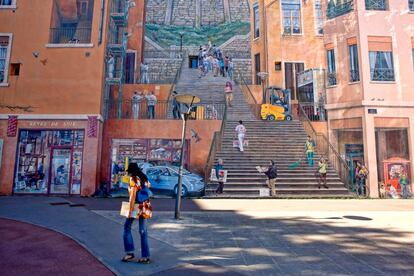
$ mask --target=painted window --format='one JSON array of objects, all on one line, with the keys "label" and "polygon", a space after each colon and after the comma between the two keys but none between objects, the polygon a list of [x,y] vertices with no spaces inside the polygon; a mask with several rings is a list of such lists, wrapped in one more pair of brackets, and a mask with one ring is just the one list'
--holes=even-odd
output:
[{"label": "painted window", "polygon": [[408,4],[409,2],[409,10],[413,12],[414,12],[414,0],[409,0]]},{"label": "painted window", "polygon": [[52,13],[49,42],[53,44],[67,44],[90,43],[91,39],[94,0],[78,0],[71,2],[60,0],[54,0],[54,3]]},{"label": "painted window", "polygon": [[3,83],[7,83],[8,75],[8,70],[10,58],[11,38],[11,34],[9,35],[1,35],[0,33],[0,84]]},{"label": "painted window", "polygon": [[301,28],[301,11],[300,0],[282,0],[283,24],[283,33],[286,35],[296,34],[300,34],[302,33]]},{"label": "painted window", "polygon": [[0,8],[4,8],[13,7],[16,5],[16,0],[0,0]]},{"label": "painted window", "polygon": [[365,0],[365,4],[366,10],[388,10],[388,0]]},{"label": "painted window", "polygon": [[336,73],[335,58],[335,54],[334,49],[329,49],[331,50],[327,50],[327,54],[328,70],[328,85],[331,86],[336,85],[337,83]]},{"label": "painted window", "polygon": [[257,5],[253,6],[254,22],[254,38],[258,38],[260,35],[260,19],[259,10],[259,6],[256,4]]},{"label": "painted window", "polygon": [[256,53],[254,57],[255,63],[255,84],[257,85],[261,85],[261,78],[256,74],[259,73],[261,71],[260,56],[259,52],[257,55]]},{"label": "painted window", "polygon": [[321,0],[315,0],[314,4],[315,12],[315,24],[316,34],[319,35],[323,35],[323,13],[321,4]]},{"label": "painted window", "polygon": [[369,56],[371,81],[394,81],[395,79],[393,64],[393,59],[391,51],[370,51]]},{"label": "painted window", "polygon": [[349,51],[350,71],[350,82],[356,82],[360,80],[359,66],[358,55],[358,48],[356,44],[352,45],[349,45],[348,47]]}]

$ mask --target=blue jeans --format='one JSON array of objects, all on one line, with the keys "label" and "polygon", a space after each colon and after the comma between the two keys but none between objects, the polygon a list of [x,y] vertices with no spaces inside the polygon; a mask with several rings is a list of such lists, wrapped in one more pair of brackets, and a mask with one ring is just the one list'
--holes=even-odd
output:
[{"label": "blue jeans", "polygon": [[312,167],[314,166],[313,154],[315,153],[311,152],[308,152],[307,155],[308,164],[311,168]]},{"label": "blue jeans", "polygon": [[154,119],[155,117],[155,106],[151,106],[153,105],[147,107],[148,113],[148,118],[150,119]]},{"label": "blue jeans", "polygon": [[366,193],[365,188],[365,179],[366,178],[362,177],[360,178],[359,179],[359,190],[358,188],[359,195],[361,195],[365,196]]},{"label": "blue jeans", "polygon": [[[145,219],[141,218],[139,218],[139,231],[141,242],[141,254],[142,258],[148,258],[150,257],[150,253],[148,239],[148,235],[147,230],[146,223]],[[124,247],[126,253],[133,253],[135,249],[134,246],[133,237],[131,232],[131,228],[135,218],[127,218],[124,225],[124,231],[123,235]]]}]

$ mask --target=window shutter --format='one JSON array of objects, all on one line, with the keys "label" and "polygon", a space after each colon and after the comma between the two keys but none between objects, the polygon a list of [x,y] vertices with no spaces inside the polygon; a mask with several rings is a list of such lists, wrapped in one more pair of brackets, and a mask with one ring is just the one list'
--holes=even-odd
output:
[{"label": "window shutter", "polygon": [[391,37],[373,36],[368,36],[368,48],[370,52],[392,52],[392,39]]}]

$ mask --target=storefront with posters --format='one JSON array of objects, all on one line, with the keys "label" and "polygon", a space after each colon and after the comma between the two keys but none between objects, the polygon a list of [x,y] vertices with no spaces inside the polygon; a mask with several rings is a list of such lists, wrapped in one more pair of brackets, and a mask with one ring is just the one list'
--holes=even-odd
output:
[{"label": "storefront with posters", "polygon": [[85,120],[26,120],[13,117],[8,120],[0,120],[0,139],[3,139],[3,157],[0,169],[0,194],[8,195],[13,194],[18,195],[31,194],[38,195],[89,196],[95,192],[98,183],[97,172],[100,155],[100,140],[99,136],[101,125],[97,117],[92,117]]}]

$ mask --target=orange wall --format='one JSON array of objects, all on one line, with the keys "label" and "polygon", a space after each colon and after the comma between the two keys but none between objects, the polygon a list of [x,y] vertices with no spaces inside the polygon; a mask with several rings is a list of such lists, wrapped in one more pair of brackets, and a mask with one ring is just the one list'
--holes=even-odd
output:
[{"label": "orange wall", "polygon": [[[301,1],[302,19],[302,35],[283,35],[281,7],[280,1],[264,0],[266,1],[259,1],[259,6],[261,18],[261,35],[259,39],[253,40],[252,47],[252,58],[256,52],[260,52],[262,60],[262,66],[261,70],[269,73],[268,85],[275,85],[285,87],[284,72],[284,62],[304,62],[305,69],[314,68],[324,68],[324,63],[325,57],[323,49],[323,37],[316,35],[314,19],[314,5],[313,0],[306,1]],[[282,62],[282,71],[275,71],[275,61]],[[251,4],[258,1],[250,0]],[[253,20],[252,23],[252,30],[253,32]]]},{"label": "orange wall", "polygon": [[[84,196],[89,196],[95,192],[97,183],[99,183],[98,165],[100,160],[100,138],[95,138],[87,137],[87,121],[75,120],[29,120],[18,120],[18,129],[39,129],[39,127],[33,127],[33,122],[40,122],[45,123],[48,125],[46,129],[67,129],[69,128],[64,126],[68,123],[71,125],[69,129],[85,129],[85,135],[83,155],[82,172],[81,195]],[[18,137],[7,137],[7,120],[0,120],[0,139],[4,139],[2,162],[0,170],[0,195],[10,195],[12,192],[15,169],[16,153]],[[102,129],[102,124],[98,123],[98,137],[101,137]],[[49,122],[53,122],[57,126],[50,126]]]},{"label": "orange wall", "polygon": [[[101,178],[109,181],[108,177],[110,172],[109,170],[111,166],[110,155],[111,139],[148,139],[152,138],[165,139],[181,139],[182,127],[182,120],[109,120],[105,122],[102,152],[101,171]],[[197,143],[191,139],[190,150],[190,170],[198,173],[204,176],[204,167],[206,163],[214,133],[215,131],[219,131],[221,126],[221,121],[217,120],[198,120],[194,121],[190,120],[187,125],[186,140],[191,138],[191,129],[194,129],[199,135],[201,141]]]},{"label": "orange wall", "polygon": [[[76,48],[47,48],[46,46],[49,42],[49,30],[51,26],[52,8],[53,0],[31,0],[29,1],[17,1],[17,8],[15,12],[0,9],[0,33],[13,33],[10,63],[21,63],[20,76],[9,76],[9,87],[0,87],[0,102],[9,105],[30,105],[36,107],[34,113],[53,114],[100,113],[101,95],[103,83],[102,79],[104,67],[104,55],[105,41],[99,46],[98,40],[100,13],[100,1],[95,0],[91,39],[92,47]],[[21,110],[13,111],[0,109],[1,113],[21,113]],[[40,52],[39,57],[35,58],[31,52]]]}]

